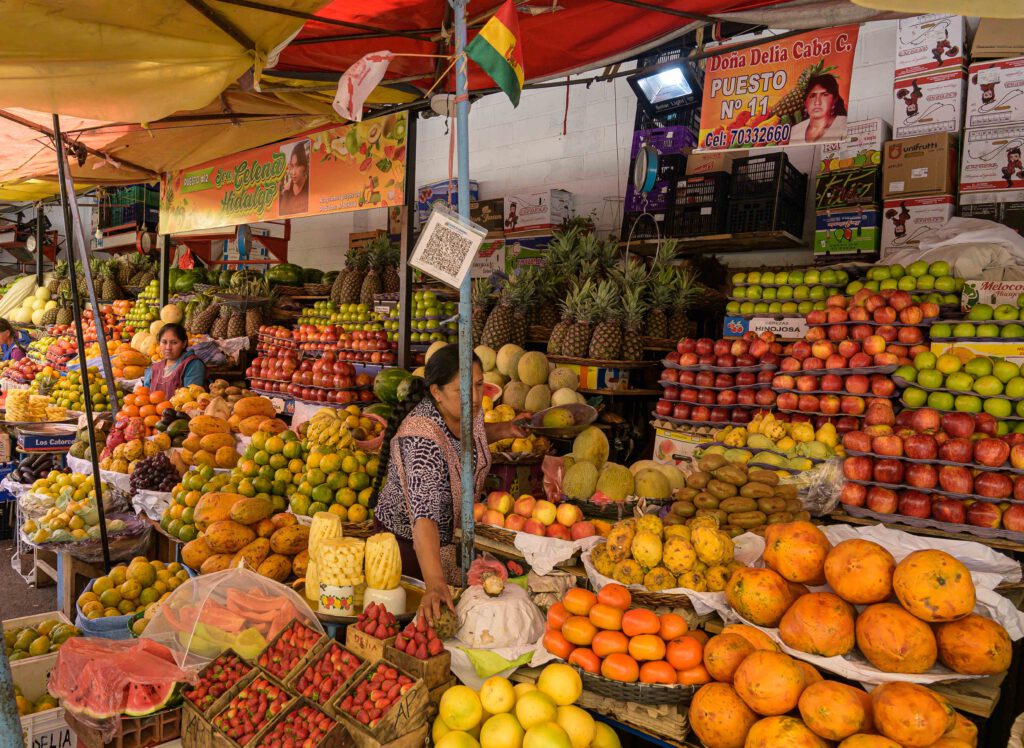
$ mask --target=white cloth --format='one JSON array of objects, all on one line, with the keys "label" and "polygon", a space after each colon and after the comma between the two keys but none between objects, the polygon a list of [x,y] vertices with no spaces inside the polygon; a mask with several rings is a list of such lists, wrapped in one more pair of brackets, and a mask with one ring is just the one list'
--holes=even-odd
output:
[{"label": "white cloth", "polygon": [[795,145],[809,143],[831,142],[840,141],[845,138],[847,130],[847,116],[836,116],[833,121],[820,137],[813,141],[806,141],[806,133],[810,123],[810,119],[805,119],[792,127],[790,135],[789,145]]}]

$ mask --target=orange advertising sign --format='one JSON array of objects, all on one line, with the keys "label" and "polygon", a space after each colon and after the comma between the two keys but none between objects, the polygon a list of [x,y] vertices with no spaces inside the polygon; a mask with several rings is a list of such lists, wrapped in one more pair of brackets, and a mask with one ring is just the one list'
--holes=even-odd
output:
[{"label": "orange advertising sign", "polygon": [[164,234],[218,228],[263,221],[401,205],[404,199],[407,121],[405,112],[362,122],[316,130],[283,142],[254,149],[167,174],[161,182],[160,232]]},{"label": "orange advertising sign", "polygon": [[705,151],[833,142],[841,141],[845,137],[851,77],[859,26],[852,25],[813,31],[708,58],[704,82],[698,150]]}]

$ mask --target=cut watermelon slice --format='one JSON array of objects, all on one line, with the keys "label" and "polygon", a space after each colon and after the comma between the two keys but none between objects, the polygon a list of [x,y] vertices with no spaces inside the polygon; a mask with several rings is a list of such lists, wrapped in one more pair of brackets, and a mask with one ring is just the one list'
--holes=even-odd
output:
[{"label": "cut watermelon slice", "polygon": [[134,717],[143,716],[159,711],[168,707],[178,698],[178,684],[173,683],[159,684],[152,684],[132,683],[128,690],[124,714]]}]

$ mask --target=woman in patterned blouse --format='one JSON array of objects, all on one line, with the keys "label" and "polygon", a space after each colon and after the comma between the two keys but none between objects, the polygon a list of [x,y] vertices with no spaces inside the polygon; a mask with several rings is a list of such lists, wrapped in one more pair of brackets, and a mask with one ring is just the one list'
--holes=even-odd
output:
[{"label": "woman in patterned blouse", "polygon": [[[459,584],[459,567],[454,535],[461,514],[461,426],[458,345],[450,344],[435,353],[425,367],[424,378],[415,378],[407,396],[393,411],[384,435],[377,478],[374,483],[375,529],[393,533],[400,544],[403,573],[423,579],[426,588],[421,608],[431,622],[445,605],[453,609],[448,583]],[[474,357],[472,378],[473,398],[474,485],[476,495],[480,494],[490,467],[489,442],[521,436],[525,433],[512,423],[485,424],[480,406],[483,388],[483,371],[480,361]],[[380,483],[386,474],[387,478],[382,489]]]}]

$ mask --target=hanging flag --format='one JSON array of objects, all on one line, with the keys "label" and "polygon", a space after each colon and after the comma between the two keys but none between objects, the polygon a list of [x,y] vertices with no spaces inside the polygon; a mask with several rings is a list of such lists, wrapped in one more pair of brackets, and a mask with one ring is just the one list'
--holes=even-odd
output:
[{"label": "hanging flag", "polygon": [[340,79],[336,96],[332,104],[333,109],[343,118],[353,121],[362,121],[364,102],[383,79],[394,56],[390,51],[378,51],[366,55],[347,69]]},{"label": "hanging flag", "polygon": [[467,56],[479,65],[509,97],[514,106],[518,105],[524,81],[524,70],[522,50],[519,45],[519,29],[514,0],[507,0],[484,26],[473,40],[469,42],[465,49]]}]

